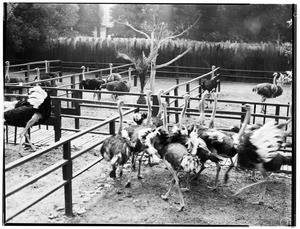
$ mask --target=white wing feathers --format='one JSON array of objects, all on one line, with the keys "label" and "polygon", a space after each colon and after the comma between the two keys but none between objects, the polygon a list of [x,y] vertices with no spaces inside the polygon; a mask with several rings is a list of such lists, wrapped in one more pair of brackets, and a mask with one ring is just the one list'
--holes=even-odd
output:
[{"label": "white wing feathers", "polygon": [[250,137],[250,141],[253,145],[257,147],[256,151],[264,162],[269,162],[274,157],[277,155],[277,151],[280,147],[282,142],[283,134],[284,136],[284,131],[278,128],[275,122],[268,122],[259,129],[253,132],[252,136]]},{"label": "white wing feathers", "polygon": [[43,90],[40,86],[36,86],[34,87],[29,89],[29,93],[28,102],[32,105],[34,106],[32,107],[37,109],[43,102],[47,96],[47,94],[45,90]]}]

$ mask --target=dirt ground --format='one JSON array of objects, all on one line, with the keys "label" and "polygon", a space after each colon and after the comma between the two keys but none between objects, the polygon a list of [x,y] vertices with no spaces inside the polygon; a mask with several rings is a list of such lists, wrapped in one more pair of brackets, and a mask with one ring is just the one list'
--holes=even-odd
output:
[{"label": "dirt ground", "polygon": [[[29,209],[12,219],[9,223],[32,224],[64,224],[81,225],[85,224],[160,225],[236,225],[269,226],[290,225],[292,210],[291,204],[292,184],[290,175],[280,174],[271,174],[266,193],[266,199],[264,205],[256,205],[251,202],[258,201],[260,186],[253,187],[233,198],[232,194],[239,189],[253,182],[250,178],[250,172],[233,169],[230,174],[230,179],[227,184],[223,184],[223,178],[227,165],[222,166],[218,190],[213,191],[207,186],[212,186],[216,173],[214,164],[207,164],[208,168],[204,170],[199,179],[191,181],[191,190],[183,193],[186,206],[182,212],[178,212],[176,207],[180,205],[176,187],[172,191],[169,200],[163,200],[160,196],[166,192],[170,184],[172,177],[163,164],[151,167],[145,164],[142,168],[143,179],[137,179],[135,171],[131,187],[123,189],[122,193],[116,194],[117,186],[115,181],[108,177],[109,164],[102,161],[75,179],[72,184],[73,192],[73,217],[67,217],[64,213],[64,197],[62,188]],[[6,191],[15,186],[51,165],[62,158],[62,149],[58,148],[40,157],[4,174]],[[45,192],[61,180],[62,171],[58,169],[55,173],[33,184],[19,192],[6,199],[6,215],[8,216],[35,197]],[[259,96],[246,93],[255,84],[238,84],[235,91],[230,83],[225,82],[222,86],[223,91],[220,97],[225,99],[259,100]],[[74,161],[74,173],[100,156],[99,148],[95,148]],[[18,145],[5,144],[5,164],[20,158]],[[276,103],[286,103],[290,95],[288,90]],[[123,186],[129,175],[129,164],[125,168],[122,182]],[[73,154],[81,148],[75,145],[72,149]],[[122,96],[123,100],[131,102],[132,98]],[[106,118],[111,116],[110,112],[103,114]],[[222,125],[225,121],[216,121],[217,125]],[[83,127],[90,124],[82,122]],[[165,85],[161,80],[160,85]]]}]

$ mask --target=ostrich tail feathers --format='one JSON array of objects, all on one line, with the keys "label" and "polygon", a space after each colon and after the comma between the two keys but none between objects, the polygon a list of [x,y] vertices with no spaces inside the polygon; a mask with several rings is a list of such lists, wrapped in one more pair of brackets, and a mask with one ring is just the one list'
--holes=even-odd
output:
[{"label": "ostrich tail feathers", "polygon": [[29,94],[28,101],[32,106],[33,104],[33,108],[37,109],[44,101],[45,100],[47,96],[47,92],[39,86],[35,86],[35,87],[29,89]]},{"label": "ostrich tail feathers", "polygon": [[250,138],[250,142],[258,149],[256,151],[261,158],[264,162],[268,162],[277,154],[274,154],[280,147],[283,141],[284,133],[284,131],[277,127],[276,123],[272,121],[267,123],[260,128],[253,132],[253,133]]}]

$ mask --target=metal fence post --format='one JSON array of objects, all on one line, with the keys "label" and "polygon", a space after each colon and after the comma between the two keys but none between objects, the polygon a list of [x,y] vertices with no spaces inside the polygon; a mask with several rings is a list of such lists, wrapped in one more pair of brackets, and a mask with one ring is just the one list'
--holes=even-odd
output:
[{"label": "metal fence post", "polygon": [[[169,101],[169,97],[166,97],[165,100],[167,104],[168,107],[170,105]],[[167,115],[167,120],[168,124],[170,122],[170,118],[169,120],[170,115]],[[166,96],[169,96],[170,95],[169,91],[167,94],[166,92]]]},{"label": "metal fence post", "polygon": [[[186,84],[186,90],[187,94],[191,95],[190,94],[190,84],[188,84],[190,83]],[[190,101],[188,101],[187,108],[190,108]],[[188,115],[187,113],[187,117],[190,117],[189,113]]]},{"label": "metal fence post", "polygon": [[[281,115],[280,114],[280,106],[278,105],[276,105],[275,111],[275,115],[277,116]],[[276,116],[275,121],[278,122],[279,120],[279,118],[277,117]]]},{"label": "metal fence post", "polygon": [[[179,114],[177,113],[175,113],[175,122],[178,123],[179,123]],[[175,99],[174,107],[177,108],[179,107],[178,98]],[[174,90],[174,96],[178,96],[178,88],[177,86]],[[179,78],[176,78],[176,85],[180,84],[179,83]]]},{"label": "metal fence post", "polygon": [[63,180],[68,181],[64,186],[65,207],[65,213],[67,216],[71,216],[73,215],[72,202],[72,168],[71,151],[71,147],[70,140],[63,145],[63,159],[68,160],[68,163],[62,167],[63,174]]}]

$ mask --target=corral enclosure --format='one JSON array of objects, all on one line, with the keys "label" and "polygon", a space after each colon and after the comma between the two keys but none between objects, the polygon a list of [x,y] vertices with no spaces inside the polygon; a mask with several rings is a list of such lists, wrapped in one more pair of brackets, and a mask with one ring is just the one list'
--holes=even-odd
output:
[{"label": "corral enclosure", "polygon": [[[229,197],[233,191],[249,183],[245,172],[235,171],[231,172],[231,182],[227,185],[222,186],[215,192],[209,192],[207,187],[213,180],[216,168],[212,165],[204,171],[199,181],[195,181],[190,192],[184,194],[187,204],[187,211],[182,214],[176,212],[175,207],[176,198],[175,194],[167,203],[161,200],[159,195],[164,193],[171,176],[162,165],[152,168],[144,166],[143,170],[145,179],[141,180],[134,178],[132,187],[120,195],[115,194],[114,183],[107,177],[108,167],[106,163],[100,162],[74,180],[73,187],[74,210],[75,218],[66,218],[63,214],[64,210],[62,190],[57,191],[33,207],[13,219],[10,223],[55,223],[138,224],[167,224],[234,225],[283,225],[290,224],[291,216],[291,175],[273,175],[275,182],[271,184],[267,190],[270,194],[265,206],[254,206],[249,202],[257,198],[257,189],[252,190],[238,198]],[[67,139],[80,129],[82,131],[118,115],[114,103],[109,94],[103,90],[100,102],[93,102],[92,95],[94,91],[86,91],[79,89],[80,77],[80,68],[82,64],[89,66],[89,63],[79,63],[65,68],[74,73],[74,77],[62,77],[62,82],[58,82],[57,100],[61,95],[61,108],[73,108],[80,104],[80,114],[71,115],[61,114],[62,139]],[[240,104],[247,101],[260,108],[260,97],[251,91],[255,83],[223,81],[221,76],[219,99],[217,110],[216,127],[227,127],[231,125],[240,123],[242,113]],[[26,177],[32,178],[36,172],[50,165],[54,159],[61,159],[63,150],[61,145],[59,148],[50,151],[41,158],[24,165],[6,173],[6,184],[8,188],[14,187]],[[291,86],[285,86],[283,95],[276,99],[271,99],[266,114],[255,114],[250,122],[259,123],[276,118],[285,120],[289,115],[289,105],[292,96]],[[61,178],[60,172],[56,171],[52,176],[45,180],[27,187],[23,193],[19,192],[11,196],[6,204],[9,215],[18,206],[25,203],[38,193],[43,193],[46,188],[54,184]],[[109,134],[113,133],[118,126],[118,122],[101,127],[82,138],[72,142],[70,149],[72,156],[89,147],[97,141],[101,141]],[[168,75],[175,75],[176,70],[172,69],[174,73],[158,72],[156,83],[157,90],[161,88],[166,91],[177,83],[186,82],[200,75],[183,72],[173,77],[164,77]],[[54,131],[51,125],[48,130],[44,125],[40,128],[34,127],[32,131],[32,140],[39,148],[39,152],[55,143]],[[176,123],[182,104],[182,95],[188,91],[185,85],[177,90],[171,90],[169,95],[163,96],[166,100],[169,96],[170,112],[170,124]],[[99,145],[75,160],[73,164],[74,170],[79,171],[92,161],[99,160]],[[199,81],[194,81],[189,84],[189,92],[192,98],[188,112],[192,115],[198,116],[197,106],[199,98]],[[10,163],[19,158],[13,142],[14,134],[12,130],[9,136],[9,144],[5,144],[5,164]],[[123,95],[118,98],[125,101],[129,109],[133,108],[139,93],[138,83],[131,88],[130,95]],[[229,119],[225,116],[227,111],[236,112],[235,119]],[[210,116],[211,110],[210,104],[206,111],[207,121]],[[32,81],[34,73],[27,74],[28,82]],[[115,70],[121,72],[126,71],[127,66]],[[91,70],[97,69],[95,63],[91,63]],[[130,113],[124,118],[128,121],[132,119]],[[108,69],[102,72],[104,78],[108,73]],[[87,77],[94,77],[95,72],[87,75]],[[288,148],[285,152],[290,153],[292,149]],[[175,107],[176,98],[180,102]],[[145,91],[150,89],[147,83]],[[124,175],[128,177],[128,168]],[[228,100],[234,103],[226,102],[221,100]],[[129,213],[125,215],[122,209]],[[212,71],[207,67],[206,72]],[[70,73],[62,73],[63,76]],[[65,97],[69,92],[69,98]]]}]

